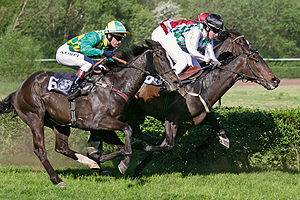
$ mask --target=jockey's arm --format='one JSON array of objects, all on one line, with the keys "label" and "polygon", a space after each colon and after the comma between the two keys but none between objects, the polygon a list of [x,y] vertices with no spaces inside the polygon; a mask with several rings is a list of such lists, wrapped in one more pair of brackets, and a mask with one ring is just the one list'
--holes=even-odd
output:
[{"label": "jockey's arm", "polygon": [[196,59],[204,62],[209,62],[209,57],[206,55],[204,55],[198,51],[200,36],[201,38],[201,32],[200,34],[199,29],[192,29],[185,35],[186,47],[190,55]]},{"label": "jockey's arm", "polygon": [[205,50],[205,56],[212,60],[217,60],[217,57],[216,59],[215,54],[213,48],[213,41],[211,38],[210,43],[207,44]]},{"label": "jockey's arm", "polygon": [[96,47],[98,43],[99,45],[100,39],[100,38],[96,32],[92,32],[87,34],[82,38],[80,48],[80,52],[84,54],[89,57],[97,56],[98,55],[102,55],[104,51],[97,48]]}]

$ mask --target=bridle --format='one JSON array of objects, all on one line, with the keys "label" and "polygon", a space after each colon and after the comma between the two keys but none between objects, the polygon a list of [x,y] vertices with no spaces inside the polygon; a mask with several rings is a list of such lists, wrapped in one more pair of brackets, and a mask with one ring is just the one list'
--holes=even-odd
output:
[{"label": "bridle", "polygon": [[[253,49],[249,49],[250,52],[249,53],[245,53],[244,51],[237,56],[236,57],[240,56],[240,55],[244,54],[246,58],[246,65],[250,70],[252,74],[253,75],[250,75],[243,73],[238,72],[225,68],[221,66],[217,66],[217,68],[231,72],[238,75],[240,77],[238,80],[240,79],[245,80],[246,78],[247,82],[249,79],[258,83],[258,84],[262,84],[260,80],[259,82],[259,79],[266,82],[266,80],[262,77],[257,74],[253,69],[253,68],[249,62],[249,61],[251,58],[255,60],[257,59],[250,57],[256,53],[258,53],[258,51]],[[233,49],[237,48],[236,45],[236,44],[240,45],[242,49],[246,46],[250,44],[245,38],[245,36],[243,35],[239,35],[241,36],[238,36],[234,39],[231,41],[233,46]],[[247,45],[243,44],[237,40],[241,38],[244,38],[245,42],[246,41]]]},{"label": "bridle", "polygon": [[[243,52],[236,56],[235,57],[235,58],[243,54],[245,55],[246,59],[246,65],[250,70],[252,74],[253,75],[250,75],[243,73],[238,72],[225,68],[221,66],[217,66],[212,69],[218,68],[222,70],[228,71],[239,76],[239,78],[235,81],[237,81],[241,79],[254,81],[258,83],[259,84],[263,84],[257,79],[261,78],[264,81],[266,81],[263,77],[259,76],[253,69],[250,63],[249,64],[249,60],[253,54],[258,53],[257,50],[252,49],[251,48],[249,53],[246,53],[243,50]],[[188,92],[185,88],[185,93],[190,95],[192,96],[199,97],[200,100],[204,107],[206,112],[209,112],[209,107],[210,109],[211,105],[206,105],[208,104],[202,96],[200,95],[201,91],[201,89],[198,93]],[[236,45],[237,44],[241,45],[242,50],[245,45],[238,41],[238,39],[243,38],[244,38],[248,46],[249,46],[249,42],[245,39],[244,35],[240,35],[231,41],[233,46],[233,50],[235,48],[237,48]],[[256,58],[251,58],[254,59]]]}]

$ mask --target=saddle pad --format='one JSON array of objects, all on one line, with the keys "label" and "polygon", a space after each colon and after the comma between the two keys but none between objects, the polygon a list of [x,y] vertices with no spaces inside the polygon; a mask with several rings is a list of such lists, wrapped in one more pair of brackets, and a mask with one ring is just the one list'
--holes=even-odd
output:
[{"label": "saddle pad", "polygon": [[145,84],[149,85],[162,86],[162,81],[161,81],[156,78],[152,76],[148,75],[144,81],[144,85]]},{"label": "saddle pad", "polygon": [[67,73],[59,72],[58,73],[54,73],[54,75],[49,78],[47,89],[49,91],[54,91],[62,94],[67,95],[70,88],[72,84],[75,77],[75,74],[71,73]]}]

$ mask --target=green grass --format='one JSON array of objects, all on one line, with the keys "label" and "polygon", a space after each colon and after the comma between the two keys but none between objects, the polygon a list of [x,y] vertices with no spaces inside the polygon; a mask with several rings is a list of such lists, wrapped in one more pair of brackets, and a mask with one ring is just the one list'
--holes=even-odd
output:
[{"label": "green grass", "polygon": [[0,166],[0,174],[1,178],[0,187],[0,199],[10,200],[11,199],[25,200],[30,199],[65,199],[79,200],[84,199],[144,199],[193,199],[197,200],[214,199],[226,200],[237,199],[235,200],[255,199],[259,200],[266,199],[274,200],[275,199],[295,200],[300,199],[300,178],[299,174],[279,171],[250,172],[232,173],[200,174],[193,175],[175,172],[170,174],[155,174],[134,179],[130,177],[111,174],[112,175],[101,175],[96,172],[83,169],[62,169],[58,170],[59,176],[70,186],[66,188],[57,188],[49,181],[48,176],[44,171],[38,171],[32,168],[24,167]]},{"label": "green grass", "polygon": [[[288,108],[296,108],[300,106],[300,86],[280,86],[274,90],[267,90],[260,86],[233,86],[222,98],[222,106],[233,107],[239,107],[237,106],[243,107],[265,109]],[[20,86],[21,82],[14,82],[0,81],[0,99],[5,97],[12,92],[13,92]],[[218,103],[215,104],[218,105]]]},{"label": "green grass", "polygon": [[[280,86],[274,90],[267,90],[262,87],[254,86],[233,86],[222,98],[222,106],[231,107],[238,107],[236,106],[251,108],[267,109],[286,108],[296,108],[300,106],[300,86]],[[218,105],[218,103],[215,104]]]},{"label": "green grass", "polygon": [[3,98],[4,98],[9,94],[13,92],[18,89],[18,88],[21,84],[21,82],[14,82],[0,81],[0,99]]}]

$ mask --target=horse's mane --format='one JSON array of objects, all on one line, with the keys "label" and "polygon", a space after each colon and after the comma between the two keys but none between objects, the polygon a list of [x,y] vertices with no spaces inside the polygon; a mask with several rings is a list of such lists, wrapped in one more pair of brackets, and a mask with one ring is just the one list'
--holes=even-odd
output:
[{"label": "horse's mane", "polygon": [[230,35],[234,35],[238,36],[242,35],[235,27],[232,29],[227,29],[223,31],[221,31],[217,37],[213,39],[214,45],[215,46],[216,46],[220,43],[225,41],[229,36],[230,38]]},{"label": "horse's mane", "polygon": [[[144,46],[133,46],[130,50],[124,51],[121,52],[117,57],[122,59],[123,60],[124,60],[129,64],[136,59],[136,57],[141,55],[150,48],[143,45]],[[118,71],[119,71],[123,68],[126,67],[125,65],[119,62],[113,62],[107,61],[105,65],[111,70],[115,72]]]}]

